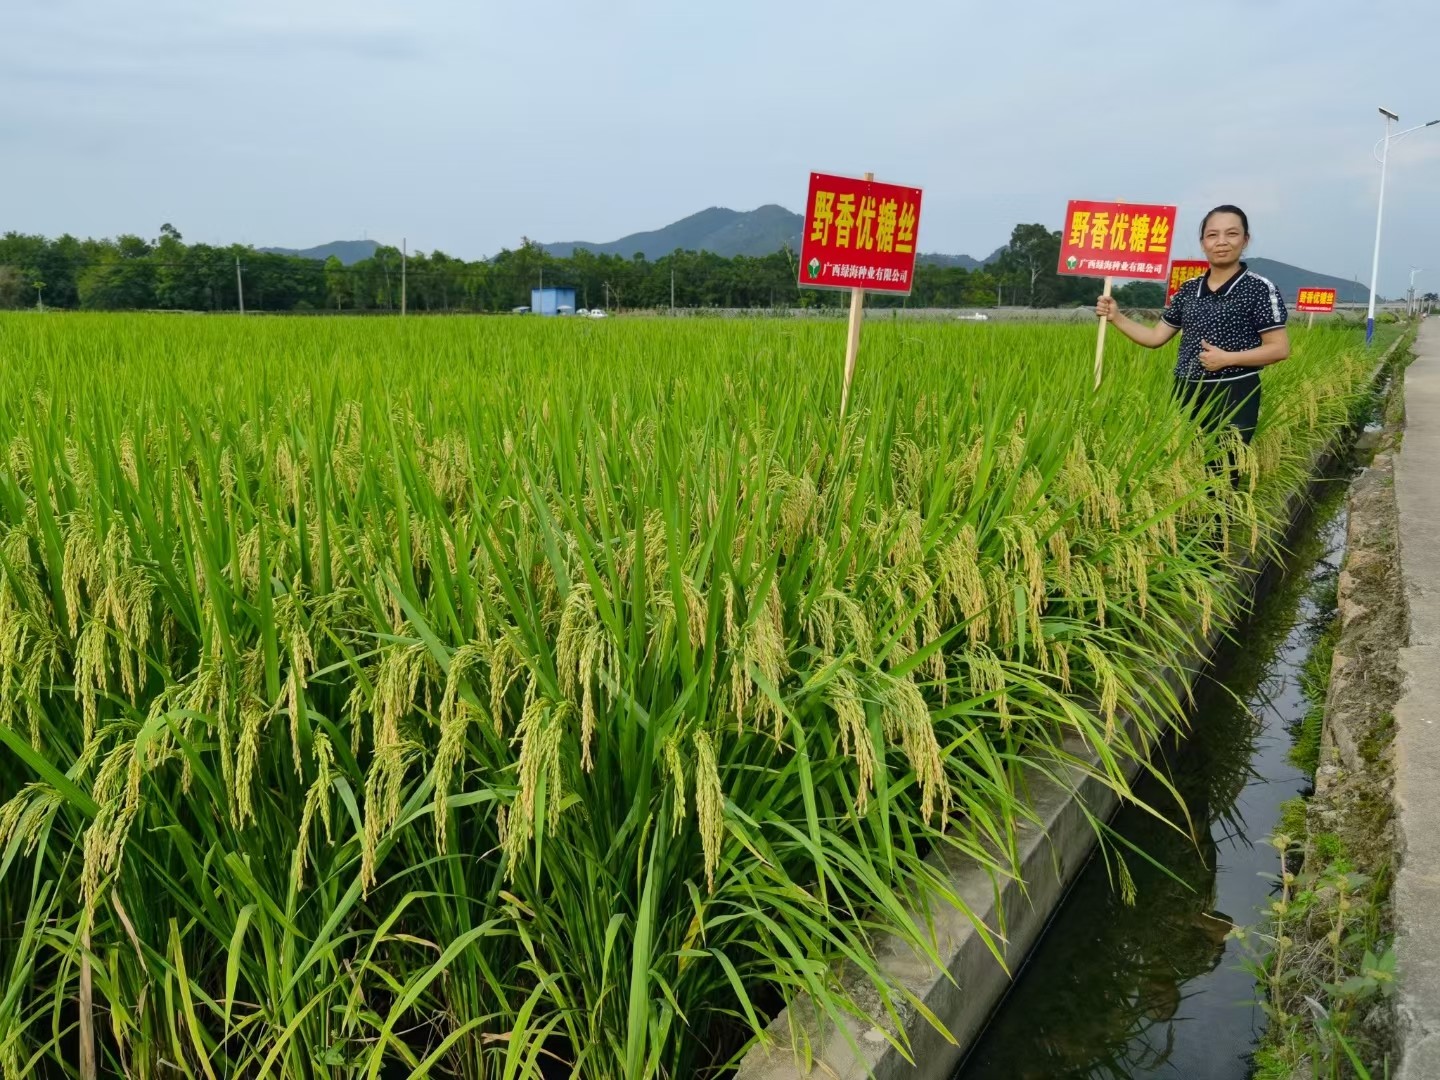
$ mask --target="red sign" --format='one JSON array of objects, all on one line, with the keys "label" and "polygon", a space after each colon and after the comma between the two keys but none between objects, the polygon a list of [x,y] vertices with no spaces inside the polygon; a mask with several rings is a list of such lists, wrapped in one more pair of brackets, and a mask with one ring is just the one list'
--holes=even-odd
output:
[{"label": "red sign", "polygon": [[1071,200],[1068,205],[1061,240],[1058,273],[1085,276],[1106,276],[1165,281],[1177,213],[1175,206]]},{"label": "red sign", "polygon": [[799,268],[800,286],[850,288],[908,294],[913,284],[922,193],[920,189],[830,175],[811,173]]},{"label": "red sign", "polygon": [[1186,282],[1203,275],[1208,271],[1209,265],[1206,260],[1176,260],[1170,266],[1168,286],[1165,301],[1166,307],[1170,304],[1180,287]]},{"label": "red sign", "polygon": [[1299,290],[1296,306],[1297,312],[1331,313],[1334,309],[1338,290],[1331,288],[1305,287]]}]

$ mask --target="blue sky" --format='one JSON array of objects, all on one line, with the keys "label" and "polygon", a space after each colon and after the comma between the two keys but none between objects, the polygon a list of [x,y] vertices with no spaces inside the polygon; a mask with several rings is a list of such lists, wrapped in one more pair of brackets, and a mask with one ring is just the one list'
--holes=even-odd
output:
[{"label": "blue sky", "polygon": [[[169,220],[190,240],[302,246],[361,235],[474,259],[531,238],[609,240],[715,205],[745,209],[773,201],[800,210],[809,169],[861,174],[925,187],[922,249],[982,256],[1004,242],[1015,221],[1059,222],[1070,196],[1180,204],[1183,255],[1205,208],[1229,200],[1251,212],[1255,253],[1367,281],[1380,170],[1371,157],[1383,103],[1409,124],[1440,117],[1440,29],[1418,0],[1349,3],[1258,0],[1101,8],[1056,0],[1021,3],[713,3],[514,4],[359,0],[44,0],[7,0],[0,56],[0,231],[153,236]],[[1440,291],[1440,126],[1392,145],[1381,293],[1400,293],[1411,265],[1433,267],[1416,284]]]}]

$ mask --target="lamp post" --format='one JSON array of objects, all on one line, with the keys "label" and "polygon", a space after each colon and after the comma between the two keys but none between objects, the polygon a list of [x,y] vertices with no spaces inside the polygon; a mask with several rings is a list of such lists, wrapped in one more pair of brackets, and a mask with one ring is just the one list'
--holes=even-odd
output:
[{"label": "lamp post", "polygon": [[1407,316],[1413,317],[1416,308],[1415,297],[1415,279],[1416,275],[1424,271],[1425,268],[1413,267],[1410,270],[1410,281],[1407,302]]},{"label": "lamp post", "polygon": [[1440,124],[1440,120],[1435,120],[1392,134],[1391,125],[1399,120],[1398,115],[1380,106],[1379,110],[1385,121],[1385,134],[1376,145],[1380,152],[1377,159],[1381,166],[1380,188],[1377,212],[1377,220],[1366,328],[1366,345],[1372,344],[1373,338],[1382,222],[1389,143],[1422,128]]}]

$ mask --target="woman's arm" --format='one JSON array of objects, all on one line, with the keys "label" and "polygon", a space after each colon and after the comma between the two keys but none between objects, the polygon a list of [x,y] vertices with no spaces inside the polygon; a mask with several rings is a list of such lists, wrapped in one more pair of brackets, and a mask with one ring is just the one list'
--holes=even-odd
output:
[{"label": "woman's arm", "polygon": [[1153,326],[1140,323],[1123,314],[1113,297],[1100,297],[1096,305],[1096,315],[1102,318],[1108,318],[1114,327],[1132,341],[1141,346],[1152,349],[1161,347],[1169,341],[1180,331],[1163,320]]},{"label": "woman's arm", "polygon": [[1204,341],[1199,359],[1206,371],[1214,372],[1230,367],[1260,368],[1285,360],[1290,354],[1290,345],[1286,329],[1282,327],[1261,333],[1261,345],[1254,349],[1237,352],[1229,352]]}]

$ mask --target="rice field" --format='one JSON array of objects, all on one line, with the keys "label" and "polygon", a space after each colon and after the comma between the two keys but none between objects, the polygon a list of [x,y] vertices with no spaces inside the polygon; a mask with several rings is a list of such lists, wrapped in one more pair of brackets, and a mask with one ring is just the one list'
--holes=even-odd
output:
[{"label": "rice field", "polygon": [[[962,905],[924,858],[945,847],[1009,877],[1030,783],[1076,764],[1076,746],[1098,751],[1103,782],[1128,795],[1127,769],[1185,715],[1160,673],[1194,654],[1198,634],[1237,615],[1226,583],[1243,551],[1275,544],[1279,514],[1322,447],[1356,410],[1372,363],[1358,333],[1298,332],[1294,357],[1266,374],[1262,429],[1235,486],[1210,464],[1226,453],[1170,401],[1170,358],[1111,341],[1103,388],[1090,393],[1093,327],[869,324],[847,422],[837,423],[843,326],[752,321],[375,320],[12,315],[0,318],[0,995],[0,1076],[618,1078],[699,1077],[723,1070],[798,991],[837,1015],[913,1009],[872,960],[879,934],[934,951],[907,911],[922,903]],[[864,995],[836,977],[842,962],[861,972]]]}]

